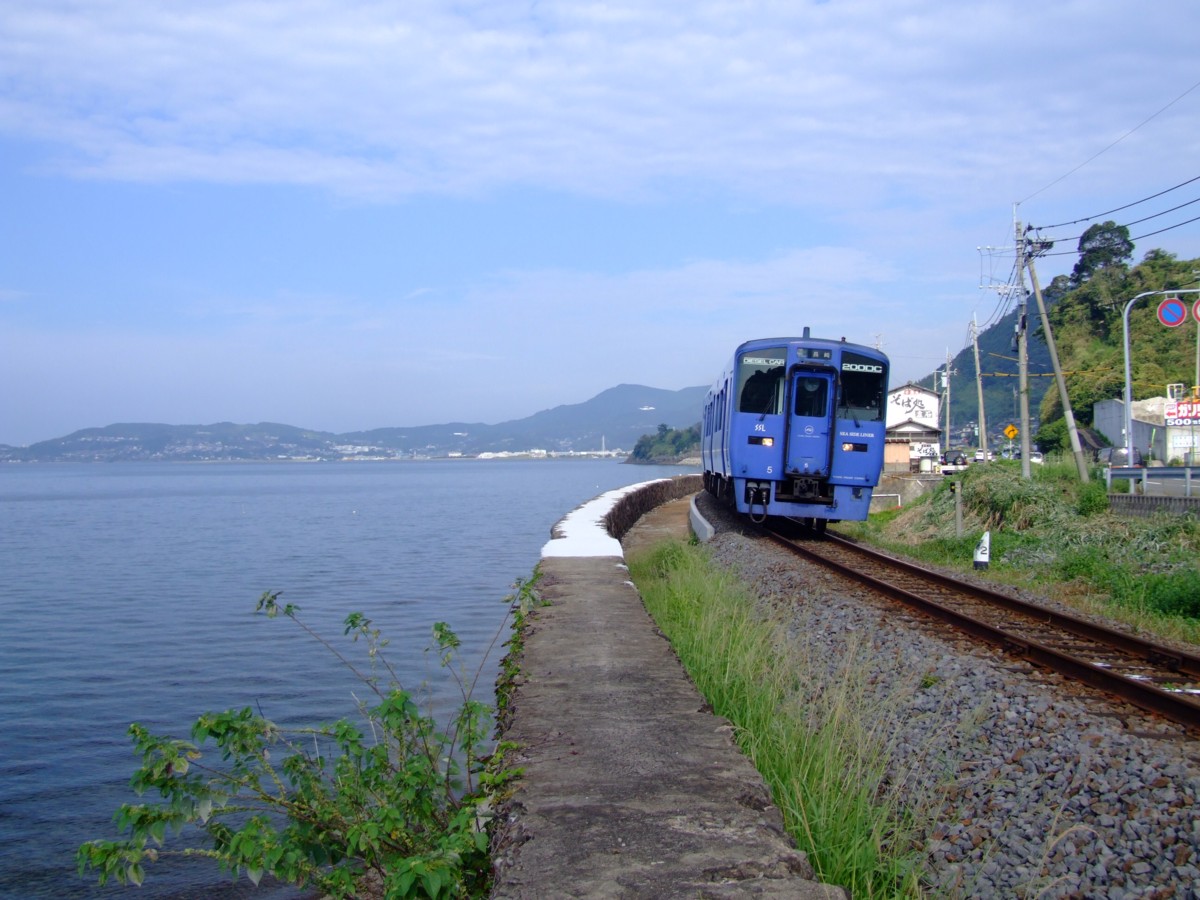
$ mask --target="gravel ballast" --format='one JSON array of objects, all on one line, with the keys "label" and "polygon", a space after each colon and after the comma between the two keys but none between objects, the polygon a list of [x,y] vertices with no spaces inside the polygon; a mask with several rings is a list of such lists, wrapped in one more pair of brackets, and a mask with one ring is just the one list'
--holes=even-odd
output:
[{"label": "gravel ballast", "polygon": [[733,567],[775,614],[783,610],[791,633],[827,678],[837,678],[851,656],[867,690],[878,694],[884,736],[893,750],[892,780],[914,798],[929,795],[930,784],[940,789],[926,840],[931,887],[937,895],[952,897],[1200,898],[1200,742],[1169,723],[1151,718],[992,649],[968,643],[946,627],[902,610],[869,592],[746,534],[718,508],[706,503],[704,513],[719,529],[707,546],[718,565]]}]

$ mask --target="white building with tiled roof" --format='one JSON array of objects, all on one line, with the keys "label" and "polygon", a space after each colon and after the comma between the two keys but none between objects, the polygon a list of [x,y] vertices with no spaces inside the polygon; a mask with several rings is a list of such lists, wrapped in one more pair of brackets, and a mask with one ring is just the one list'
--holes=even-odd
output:
[{"label": "white building with tiled roof", "polygon": [[[886,414],[886,441],[884,467],[886,471],[920,471],[927,466],[931,472],[940,457],[942,445],[939,423],[940,399],[936,392],[913,383],[889,391]],[[929,464],[921,464],[924,459],[930,460]]]}]

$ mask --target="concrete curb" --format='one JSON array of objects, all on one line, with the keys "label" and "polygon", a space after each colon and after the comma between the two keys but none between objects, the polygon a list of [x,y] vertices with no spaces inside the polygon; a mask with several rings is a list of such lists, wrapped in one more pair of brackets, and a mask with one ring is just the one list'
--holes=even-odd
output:
[{"label": "concrete curb", "polygon": [[[493,898],[723,898],[734,897],[845,898],[843,890],[815,882],[806,856],[793,847],[762,778],[732,741],[732,726],[710,712],[647,612],[622,562],[607,545],[583,535],[582,520],[602,521],[607,537],[626,532],[642,514],[664,502],[696,492],[698,475],[647,484],[608,498],[609,511],[588,503],[574,512],[571,527],[559,528],[543,555],[538,593],[547,604],[529,614],[503,738],[518,745],[505,762],[524,771],[498,806],[492,843],[495,872]],[[565,552],[572,541],[587,553],[572,557]]]},{"label": "concrete curb", "polygon": [[693,496],[690,503],[689,514],[689,524],[692,532],[700,543],[705,543],[713,539],[716,533],[715,529],[704,517],[697,505],[695,496]]}]

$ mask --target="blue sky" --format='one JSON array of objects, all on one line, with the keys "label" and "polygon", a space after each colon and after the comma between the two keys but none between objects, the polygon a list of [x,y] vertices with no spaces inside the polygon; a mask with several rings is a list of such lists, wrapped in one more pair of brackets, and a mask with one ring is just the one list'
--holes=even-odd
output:
[{"label": "blue sky", "polygon": [[[1105,212],[1200,176],[1200,74],[1193,0],[951,3],[928,0],[509,2],[18,0],[0,6],[0,423],[0,443],[25,444],[112,422],[278,422],[331,431],[450,422],[498,422],[588,398],[621,382],[671,389],[708,383],[740,340],[802,331],[882,346],[894,359],[893,383],[922,377],[964,345],[973,314],[984,324],[997,312],[998,294],[979,285],[1009,278],[1013,217],[1044,226]],[[1137,243],[1136,260],[1155,246],[1186,258],[1200,256],[1200,222]],[[1200,196],[1193,185],[1113,217],[1124,222]],[[1069,254],[1040,261],[1042,283],[1074,265]],[[1140,227],[1153,230],[1193,217],[1188,208]],[[1087,223],[1054,232],[1075,239]]]}]

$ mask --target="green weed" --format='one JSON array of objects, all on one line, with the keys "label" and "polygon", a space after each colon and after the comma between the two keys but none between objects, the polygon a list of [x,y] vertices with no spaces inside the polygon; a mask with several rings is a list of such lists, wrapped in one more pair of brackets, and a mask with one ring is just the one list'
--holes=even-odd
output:
[{"label": "green weed", "polygon": [[631,573],[652,615],[714,711],[734,723],[739,743],[769,784],[791,834],[824,881],[847,886],[855,897],[919,896],[920,856],[914,850],[915,819],[889,787],[890,746],[878,727],[886,718],[862,686],[866,677],[852,652],[844,655],[833,675],[785,627],[765,616],[734,577],[709,563],[705,549],[672,542],[630,562]]},{"label": "green weed", "polygon": [[[124,838],[86,842],[76,853],[80,875],[93,869],[100,883],[142,884],[146,864],[171,854],[208,857],[235,876],[243,873],[256,885],[265,874],[296,885],[313,887],[329,898],[350,898],[370,892],[393,898],[485,897],[489,879],[487,798],[512,776],[482,754],[489,739],[492,710],[471,698],[476,682],[454,667],[460,640],[443,622],[434,625],[431,649],[461,692],[462,702],[444,730],[419,708],[381,652],[388,642],[364,615],[355,612],[345,619],[345,635],[365,642],[369,668],[362,669],[298,617],[298,607],[278,603],[278,591],[261,596],[257,609],[272,618],[281,615],[294,621],[354,672],[374,699],[360,704],[363,726],[344,720],[316,727],[284,728],[246,708],[202,715],[195,722],[188,740],[158,736],[136,723],[128,729],[142,761],[131,782],[137,794],[157,794],[159,802],[121,805],[115,817]],[[179,831],[192,825],[208,835],[208,848],[166,850],[168,831]]]}]

